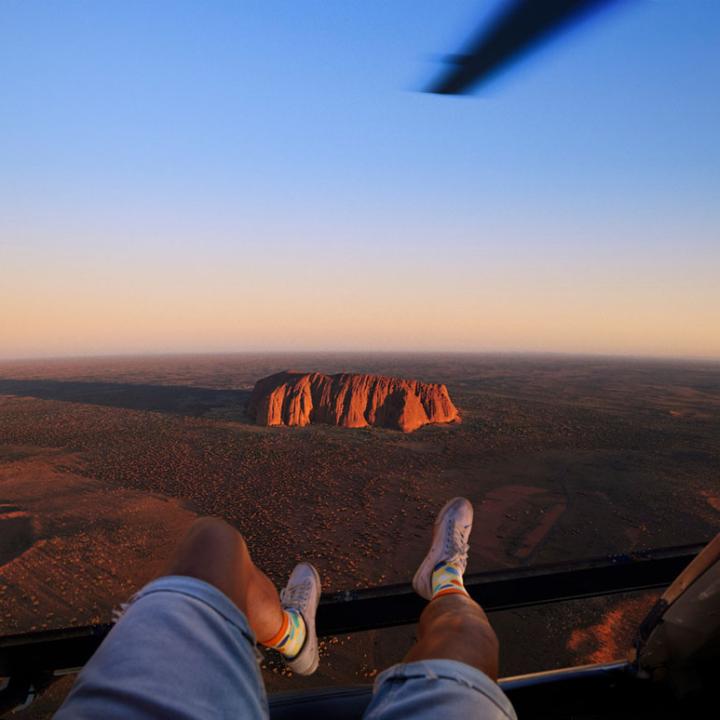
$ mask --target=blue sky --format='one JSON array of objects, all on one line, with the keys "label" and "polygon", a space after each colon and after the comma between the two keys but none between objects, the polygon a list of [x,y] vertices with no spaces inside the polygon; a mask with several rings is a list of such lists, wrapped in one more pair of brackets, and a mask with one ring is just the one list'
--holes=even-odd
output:
[{"label": "blue sky", "polygon": [[[6,327],[1,355],[282,348],[543,350],[720,356],[720,233],[720,4],[707,0],[627,0],[523,61],[472,97],[440,97],[417,92],[434,76],[443,55],[459,51],[478,24],[496,12],[500,2],[220,2],[45,2],[4,0],[0,9],[0,320]],[[116,332],[100,325],[99,307]],[[557,316],[575,304],[565,323]]]}]

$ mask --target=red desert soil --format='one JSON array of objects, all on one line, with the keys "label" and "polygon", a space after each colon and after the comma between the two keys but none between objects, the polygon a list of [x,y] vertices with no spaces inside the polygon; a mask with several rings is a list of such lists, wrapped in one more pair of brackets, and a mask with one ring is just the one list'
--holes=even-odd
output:
[{"label": "red desert soil", "polygon": [[305,426],[315,422],[352,428],[379,426],[411,432],[425,425],[460,421],[460,415],[451,400],[446,385],[376,375],[344,373],[333,375],[284,371],[258,380],[252,393],[248,407],[248,415],[260,425]]},{"label": "red desert soil", "polygon": [[0,465],[0,635],[69,625],[110,621],[111,609],[159,572],[175,543],[195,516],[172,499],[110,485],[79,475],[83,467],[77,456],[59,451],[21,448],[32,456]]},{"label": "red desert soil", "polygon": [[[3,632],[100,619],[159,568],[192,513],[222,515],[246,536],[254,558],[280,588],[298,559],[316,564],[327,592],[407,581],[426,551],[436,511],[450,496],[466,495],[475,506],[469,572],[564,561],[709,540],[720,528],[720,508],[717,469],[720,463],[720,366],[716,364],[460,355],[245,355],[0,362],[0,515],[5,517],[0,587],[5,586]],[[248,422],[244,410],[256,381],[288,367],[310,366],[330,376],[338,372],[444,381],[462,411],[462,424],[429,425],[409,434],[370,426],[353,432],[319,422],[304,428],[269,428]],[[502,675],[562,667],[600,657],[626,653],[638,616],[626,611],[627,626],[612,621],[610,611],[624,601],[614,596],[492,613],[491,620],[500,637]],[[265,677],[270,691],[367,681],[381,669],[400,659],[412,640],[412,626],[323,639],[321,670],[311,678],[289,677],[276,663],[268,663]],[[19,596],[26,589],[40,602],[34,609]]]},{"label": "red desert soil", "polygon": [[633,641],[639,625],[649,612],[658,598],[653,592],[625,598],[606,611],[598,622],[589,626],[573,629],[566,647],[588,663],[604,663],[625,659],[631,652]]},{"label": "red desert soil", "polygon": [[505,485],[490,491],[475,508],[475,513],[473,553],[490,564],[497,562],[499,541],[510,541],[512,548],[508,554],[518,558],[528,558],[542,541],[562,514],[566,506],[564,497],[547,491],[541,488],[518,485]]}]

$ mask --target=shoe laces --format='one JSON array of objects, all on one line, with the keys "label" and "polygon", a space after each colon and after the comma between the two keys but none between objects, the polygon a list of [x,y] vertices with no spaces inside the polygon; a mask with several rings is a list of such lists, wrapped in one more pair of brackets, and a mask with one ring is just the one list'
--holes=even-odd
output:
[{"label": "shoe laces", "polygon": [[312,580],[308,579],[298,582],[289,585],[281,591],[280,595],[281,605],[286,608],[303,609],[308,602],[312,587]]},{"label": "shoe laces", "polygon": [[469,531],[457,522],[450,522],[447,527],[447,532],[445,540],[445,551],[446,557],[445,562],[459,568],[463,573],[467,565],[469,546],[468,539]]}]

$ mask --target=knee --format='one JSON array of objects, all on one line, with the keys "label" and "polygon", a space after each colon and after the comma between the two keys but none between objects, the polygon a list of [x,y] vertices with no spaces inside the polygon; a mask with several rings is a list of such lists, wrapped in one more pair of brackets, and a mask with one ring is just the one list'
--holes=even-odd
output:
[{"label": "knee", "polygon": [[238,531],[223,519],[212,517],[202,517],[193,523],[177,547],[164,574],[190,576],[207,582],[221,589],[226,594],[230,594],[235,583],[249,565],[250,558],[246,543]]},{"label": "knee", "polygon": [[209,559],[214,557],[228,554],[243,559],[249,556],[248,546],[241,534],[224,519],[216,517],[201,517],[192,524],[178,547],[177,553],[181,555],[197,556]]},{"label": "knee", "polygon": [[233,529],[227,521],[220,517],[214,516],[201,516],[194,521],[190,529],[197,532],[218,531],[228,529]]},{"label": "knee", "polygon": [[241,534],[223,518],[212,516],[204,516],[195,520],[188,531],[188,535],[197,540],[203,539],[209,542],[218,541],[224,542],[231,538],[235,542],[240,542],[245,546],[245,541]]}]

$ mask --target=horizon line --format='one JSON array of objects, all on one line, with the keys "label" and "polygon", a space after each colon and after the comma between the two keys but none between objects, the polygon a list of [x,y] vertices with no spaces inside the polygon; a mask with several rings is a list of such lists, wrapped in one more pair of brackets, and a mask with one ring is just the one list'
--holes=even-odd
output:
[{"label": "horizon line", "polygon": [[482,350],[422,349],[373,349],[365,350],[331,349],[220,350],[191,350],[107,352],[80,354],[61,354],[10,356],[0,356],[0,363],[83,360],[162,358],[189,357],[234,356],[332,355],[361,356],[365,355],[390,356],[427,356],[546,357],[570,359],[587,359],[626,360],[664,362],[707,362],[711,364],[720,364],[720,356],[702,355],[656,355],[645,353],[625,353],[508,349]]}]

